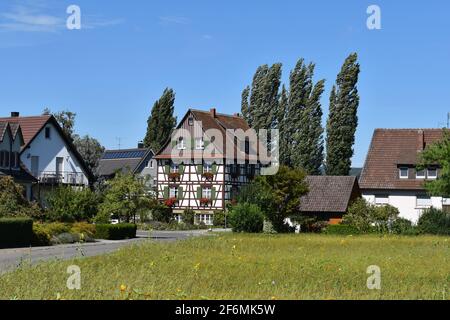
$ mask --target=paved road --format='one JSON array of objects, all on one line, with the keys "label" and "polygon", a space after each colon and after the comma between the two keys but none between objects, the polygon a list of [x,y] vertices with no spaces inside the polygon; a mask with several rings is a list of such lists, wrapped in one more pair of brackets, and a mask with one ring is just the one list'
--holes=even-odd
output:
[{"label": "paved road", "polygon": [[48,260],[56,259],[61,260],[84,256],[94,256],[112,252],[124,246],[145,241],[151,239],[158,241],[171,241],[182,240],[191,237],[204,235],[208,232],[204,230],[197,230],[195,231],[153,231],[150,233],[146,231],[137,231],[137,239],[122,240],[116,241],[102,240],[98,242],[92,243],[60,245],[48,247],[23,248],[13,249],[0,249],[0,274],[12,270],[17,267],[22,263],[36,263]]}]

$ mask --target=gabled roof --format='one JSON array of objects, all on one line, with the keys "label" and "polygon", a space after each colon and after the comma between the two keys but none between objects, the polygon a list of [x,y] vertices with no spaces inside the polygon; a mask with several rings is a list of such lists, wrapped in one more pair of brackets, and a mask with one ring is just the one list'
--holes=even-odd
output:
[{"label": "gabled roof", "polygon": [[419,163],[419,154],[430,144],[437,141],[443,137],[444,129],[376,129],[374,133],[361,176],[359,182],[362,189],[387,189],[410,190],[423,190],[423,180],[413,179],[400,179],[398,171],[400,166],[405,166],[413,168]]},{"label": "gabled roof", "polygon": [[24,143],[22,147],[22,153],[31,143],[43,129],[48,123],[53,124],[66,144],[77,160],[87,176],[91,179],[93,178],[93,175],[85,163],[82,157],[79,153],[76,148],[70,140],[63,131],[61,127],[55,118],[51,115],[42,115],[38,116],[25,116],[0,118],[0,123],[7,122],[22,132]]},{"label": "gabled roof", "polygon": [[299,208],[301,212],[310,213],[344,213],[346,212],[351,201],[355,196],[360,196],[360,193],[357,178],[354,176],[308,176],[306,180],[309,190],[307,194],[301,197],[300,208]]},{"label": "gabled roof", "polygon": [[117,171],[126,172],[131,172],[136,173],[136,171],[144,160],[146,159],[149,153],[153,153],[152,149],[139,148],[134,149],[108,150],[107,149],[104,153],[99,163],[97,171],[100,176],[109,176],[114,175]]},{"label": "gabled roof", "polygon": [[20,139],[20,143],[21,147],[24,143],[24,141],[22,131],[20,125],[16,123],[8,123],[10,122],[0,120],[0,142],[3,141],[5,135],[7,131],[9,132],[12,139],[14,142],[16,139]]}]

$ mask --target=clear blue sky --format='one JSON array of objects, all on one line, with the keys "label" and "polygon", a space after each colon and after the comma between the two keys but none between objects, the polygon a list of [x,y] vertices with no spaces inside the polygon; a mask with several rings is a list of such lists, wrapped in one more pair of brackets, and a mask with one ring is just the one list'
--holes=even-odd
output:
[{"label": "clear blue sky", "polygon": [[[36,1],[3,0],[0,4],[0,101],[1,115],[7,115],[11,111],[19,111],[24,115],[40,114],[45,106],[54,110],[69,109],[77,113],[76,131],[80,134],[89,134],[97,138],[108,148],[118,147],[116,137],[122,137],[122,147],[133,147],[145,134],[147,118],[153,103],[168,85],[176,91],[176,114],[180,118],[189,107],[208,109],[213,106],[223,113],[239,112],[241,91],[250,82],[257,66],[266,63],[283,62],[284,80],[288,78],[289,71],[300,57],[316,63],[316,79],[324,78],[328,81],[322,105],[327,114],[329,91],[344,59],[351,52],[358,52],[362,71],[359,84],[361,100],[354,163],[358,167],[363,164],[374,127],[433,127],[446,125],[446,113],[450,111],[450,1],[394,1],[366,0],[264,1],[259,0],[233,1],[204,0],[200,1],[140,0],[40,0]],[[82,13],[82,30],[65,30],[66,8],[71,4],[79,5]],[[367,7],[372,4],[380,5],[382,15],[382,30],[371,30],[366,27]]]}]

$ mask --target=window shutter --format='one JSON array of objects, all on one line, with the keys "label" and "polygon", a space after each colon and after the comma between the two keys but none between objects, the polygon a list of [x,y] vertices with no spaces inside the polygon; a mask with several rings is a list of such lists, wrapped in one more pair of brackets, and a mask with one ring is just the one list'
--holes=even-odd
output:
[{"label": "window shutter", "polygon": [[197,168],[197,173],[199,174],[203,174],[203,165],[198,165]]},{"label": "window shutter", "polygon": [[184,164],[180,164],[179,166],[179,170],[180,174],[184,174],[184,170],[185,168]]},{"label": "window shutter", "polygon": [[202,189],[203,188],[199,187],[197,189],[197,199],[201,199],[202,197]]},{"label": "window shutter", "polygon": [[214,187],[212,188],[211,189],[211,200],[215,200],[216,198],[216,188]]},{"label": "window shutter", "polygon": [[164,196],[163,194],[164,199],[168,199],[169,197],[169,188],[170,187],[166,186],[164,188]]},{"label": "window shutter", "polygon": [[170,166],[169,165],[165,165],[164,168],[164,173],[166,174],[170,173]]},{"label": "window shutter", "polygon": [[216,163],[214,162],[212,165],[212,173],[215,174],[217,173],[218,169],[218,167]]},{"label": "window shutter", "polygon": [[183,187],[179,186],[181,187],[178,187],[178,198],[179,200],[183,200],[184,196],[183,191]]}]

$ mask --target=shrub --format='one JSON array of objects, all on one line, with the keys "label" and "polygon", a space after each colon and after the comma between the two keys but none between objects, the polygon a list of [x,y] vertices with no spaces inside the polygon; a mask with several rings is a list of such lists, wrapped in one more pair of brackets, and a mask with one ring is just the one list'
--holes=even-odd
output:
[{"label": "shrub", "polygon": [[226,217],[227,219],[227,213],[223,210],[214,210],[213,221],[214,226],[221,227],[225,227]]},{"label": "shrub", "polygon": [[82,234],[85,236],[92,237],[95,235],[96,228],[95,225],[87,223],[88,222],[77,222],[72,225],[70,231],[71,233]]},{"label": "shrub", "polygon": [[194,225],[195,215],[195,211],[187,208],[187,209],[184,210],[181,216],[182,217],[182,221],[186,224]]},{"label": "shrub", "polygon": [[404,235],[413,235],[418,233],[418,230],[412,224],[412,222],[407,219],[402,218],[398,218],[392,223],[391,228],[391,232],[395,234]]},{"label": "shrub", "polygon": [[32,233],[33,220],[29,218],[2,218],[0,221],[0,247],[12,247],[29,246],[31,243],[33,232]]},{"label": "shrub", "polygon": [[68,224],[63,223],[59,222],[55,222],[51,223],[41,224],[46,231],[51,237],[64,233],[70,232],[71,226]]},{"label": "shrub", "polygon": [[116,225],[108,224],[100,224],[96,225],[96,238],[98,239],[119,240],[123,239],[136,238],[137,225],[128,223],[122,223],[120,224],[114,224]]},{"label": "shrub", "polygon": [[418,224],[418,228],[421,233],[437,235],[450,235],[450,214],[438,209],[433,208],[425,210],[419,219]]},{"label": "shrub", "polygon": [[329,225],[325,228],[323,232],[324,234],[333,235],[356,235],[362,233],[356,227],[349,225],[340,224],[338,225]]},{"label": "shrub", "polygon": [[35,246],[50,246],[51,244],[51,240],[52,236],[48,233],[48,231],[43,224],[39,224],[35,223],[33,226],[32,245]]},{"label": "shrub", "polygon": [[171,208],[166,206],[162,204],[157,204],[152,210],[152,216],[153,220],[163,222],[169,223],[173,218],[173,213]]},{"label": "shrub", "polygon": [[99,197],[93,192],[87,188],[80,190],[78,190],[69,186],[60,186],[50,193],[47,198],[47,212],[46,216],[48,220],[62,222],[71,222],[89,220],[93,218],[97,213],[97,208],[99,201]]},{"label": "shrub", "polygon": [[27,216],[27,217],[40,218],[41,216],[41,211],[37,204],[30,204],[24,196],[24,190],[22,186],[14,182],[12,177],[7,176],[5,177],[0,177],[0,218]]},{"label": "shrub", "polygon": [[262,231],[264,222],[264,216],[261,211],[261,210],[257,205],[248,203],[239,204],[232,208],[230,215],[230,222],[233,228],[233,232],[241,232],[258,233]]},{"label": "shrub", "polygon": [[78,242],[80,242],[81,236],[80,238],[80,234],[68,233],[63,233],[56,236],[52,237],[51,242],[51,244],[55,245],[58,244],[70,244]]}]

